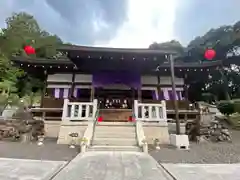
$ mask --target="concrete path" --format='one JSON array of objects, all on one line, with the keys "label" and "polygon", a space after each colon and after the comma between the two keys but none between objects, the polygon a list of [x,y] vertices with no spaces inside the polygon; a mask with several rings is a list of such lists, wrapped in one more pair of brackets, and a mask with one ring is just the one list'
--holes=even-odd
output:
[{"label": "concrete path", "polygon": [[240,164],[161,164],[178,180],[227,180],[240,180]]},{"label": "concrete path", "polygon": [[78,179],[85,180],[173,180],[168,175],[158,164],[152,157],[148,155],[143,153],[129,152],[88,152],[81,155],[80,154],[65,167],[53,180],[80,180]]},{"label": "concrete path", "polygon": [[[68,164],[64,161],[47,161],[23,159],[14,159],[0,158],[0,180],[75,180],[151,180],[173,180],[166,171],[170,172],[176,180],[182,180],[240,180],[240,164],[162,164],[160,167],[157,162],[150,156],[144,153],[128,152],[89,152],[82,154],[80,154]],[[57,175],[52,179],[52,178],[56,173]]]},{"label": "concrete path", "polygon": [[32,160],[16,159],[0,158],[0,180],[49,180],[53,174],[55,174],[59,169],[63,167],[66,162],[60,161],[50,161]]}]

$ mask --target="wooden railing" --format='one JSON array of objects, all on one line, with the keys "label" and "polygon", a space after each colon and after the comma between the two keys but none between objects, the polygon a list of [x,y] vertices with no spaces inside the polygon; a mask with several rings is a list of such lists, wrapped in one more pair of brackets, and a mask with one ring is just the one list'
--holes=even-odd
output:
[{"label": "wooden railing", "polygon": [[147,103],[139,103],[138,100],[135,100],[134,103],[134,112],[136,121],[140,120],[141,121],[167,121],[166,106],[165,101],[160,101],[160,103],[159,104]]},{"label": "wooden railing", "polygon": [[69,99],[65,99],[64,102],[62,117],[62,121],[85,121],[94,120],[97,110],[97,99],[94,99],[93,102],[70,102]]}]

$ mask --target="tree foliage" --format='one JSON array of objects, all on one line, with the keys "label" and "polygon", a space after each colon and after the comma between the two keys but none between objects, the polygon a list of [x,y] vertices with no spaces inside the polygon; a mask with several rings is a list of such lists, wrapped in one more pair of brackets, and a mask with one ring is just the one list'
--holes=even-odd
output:
[{"label": "tree foliage", "polygon": [[[154,43],[149,46],[150,49],[157,49],[168,48],[177,51],[181,56],[181,61],[187,61],[196,62],[205,61],[204,57],[204,53],[207,48],[213,48],[216,52],[216,57],[212,60],[223,60],[224,67],[221,71],[211,72],[211,76],[209,76],[208,80],[195,77],[197,80],[190,85],[190,89],[193,94],[191,95],[199,100],[201,99],[199,94],[204,93],[213,94],[214,98],[220,99],[224,99],[229,95],[233,98],[240,98],[240,75],[239,71],[240,61],[238,60],[240,57],[240,21],[232,25],[228,25],[222,26],[218,28],[212,29],[202,36],[198,36],[189,43],[187,47],[183,47],[180,43],[174,40],[168,42],[162,43]],[[222,75],[226,76],[224,79]]]},{"label": "tree foliage", "polygon": [[10,59],[13,56],[28,56],[24,51],[24,46],[29,45],[33,46],[36,50],[36,55],[30,55],[34,57],[47,58],[53,58],[57,55],[59,56],[56,51],[57,47],[62,44],[62,40],[56,35],[52,35],[46,31],[41,29],[38,23],[35,18],[31,15],[24,12],[16,13],[6,19],[6,28],[2,29],[0,35],[0,90],[2,94],[10,95],[14,93],[20,95],[18,96],[30,95],[41,88],[43,84],[41,79],[37,78],[30,74],[16,67],[11,64]]}]

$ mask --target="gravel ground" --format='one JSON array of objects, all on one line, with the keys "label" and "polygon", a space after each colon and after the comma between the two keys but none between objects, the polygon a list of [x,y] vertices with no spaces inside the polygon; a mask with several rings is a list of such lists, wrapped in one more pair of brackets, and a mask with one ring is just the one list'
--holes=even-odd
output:
[{"label": "gravel ground", "polygon": [[39,146],[35,143],[29,144],[25,143],[13,142],[0,142],[0,158],[7,158],[28,159],[45,160],[60,161],[68,161],[74,158],[78,153],[78,148],[72,149],[69,148],[68,145],[60,145],[56,144],[56,140],[51,139],[47,139],[49,140],[46,140],[43,146]]},{"label": "gravel ground", "polygon": [[197,163],[201,164],[234,163],[240,163],[240,131],[231,131],[232,135],[233,141],[232,143],[225,142],[217,143],[212,143],[208,142],[199,144],[193,143],[190,146],[190,150],[178,150],[168,147],[161,147],[161,150],[157,151],[156,150],[150,151],[150,155],[152,155],[158,162],[165,163]]},{"label": "gravel ground", "polygon": [[[161,146],[161,150],[157,151],[153,150],[149,152],[156,160],[162,163],[197,163],[204,164],[227,163],[240,163],[240,131],[232,131],[233,143],[221,142],[223,143],[211,143],[209,142],[197,144],[195,143],[191,143],[190,150],[177,150],[173,148]],[[45,141],[44,146],[39,146],[35,143],[30,144],[26,144],[17,142],[0,142],[0,158],[10,158],[46,160],[61,161],[69,161],[78,154],[80,148],[71,149],[66,145],[60,145],[56,144],[56,140],[50,139]]]}]

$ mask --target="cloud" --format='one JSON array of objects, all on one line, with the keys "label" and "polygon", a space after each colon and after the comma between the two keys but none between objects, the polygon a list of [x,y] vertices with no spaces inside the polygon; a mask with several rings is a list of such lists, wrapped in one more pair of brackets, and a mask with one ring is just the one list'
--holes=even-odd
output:
[{"label": "cloud", "polygon": [[65,41],[78,44],[88,45],[92,45],[97,40],[103,42],[107,42],[114,37],[117,30],[122,25],[125,20],[127,16],[127,0],[68,0],[23,0],[2,0],[0,3],[0,16],[1,14],[0,24],[3,28],[3,23],[5,18],[11,15],[12,12],[17,12],[24,11],[31,14],[36,18],[39,23],[41,27],[52,33],[55,33],[61,37]]},{"label": "cloud", "polygon": [[129,3],[128,19],[119,30],[116,37],[111,40],[107,45],[108,46],[120,47],[141,48],[143,47],[148,48],[149,45],[155,41],[160,42],[166,41],[174,39],[174,28],[173,30],[175,20],[175,16],[176,0],[130,0]]},{"label": "cloud", "polygon": [[197,36],[202,35],[212,28],[224,25],[232,24],[240,19],[240,13],[239,9],[240,5],[240,0],[214,0],[210,1],[206,0],[119,0],[0,0],[0,27],[5,27],[4,20],[14,12],[24,11],[33,15],[37,20],[42,28],[61,37],[64,41],[82,45],[89,45],[119,47],[147,47],[153,42],[163,42],[175,39],[186,45],[191,40]]},{"label": "cloud", "polygon": [[186,44],[197,36],[200,36],[204,34],[212,28],[217,28],[222,25],[230,25],[240,20],[240,13],[239,9],[240,5],[240,0],[211,0],[213,1],[205,0],[181,0],[177,5],[175,22],[174,25],[174,34],[182,43]]}]

